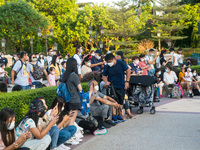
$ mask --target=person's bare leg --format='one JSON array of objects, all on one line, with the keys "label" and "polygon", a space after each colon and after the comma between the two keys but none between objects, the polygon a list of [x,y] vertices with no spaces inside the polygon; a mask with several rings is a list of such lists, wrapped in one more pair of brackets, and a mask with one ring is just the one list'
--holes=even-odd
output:
[{"label": "person's bare leg", "polygon": [[76,119],[78,112],[78,110],[73,110],[74,113],[72,117],[71,118],[70,123],[69,121],[69,125],[74,125],[74,123]]},{"label": "person's bare leg", "polygon": [[130,109],[127,109],[126,111],[127,113],[129,118],[132,118],[133,116],[131,113]]},{"label": "person's bare leg", "polygon": [[159,87],[160,95],[162,95],[162,84],[159,84]]}]

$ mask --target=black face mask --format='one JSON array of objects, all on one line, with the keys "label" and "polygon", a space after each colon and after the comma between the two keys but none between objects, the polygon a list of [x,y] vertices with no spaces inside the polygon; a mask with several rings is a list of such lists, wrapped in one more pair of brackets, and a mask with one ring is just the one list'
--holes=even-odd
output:
[{"label": "black face mask", "polygon": [[42,113],[38,116],[41,118],[45,115],[45,111],[41,112]]}]

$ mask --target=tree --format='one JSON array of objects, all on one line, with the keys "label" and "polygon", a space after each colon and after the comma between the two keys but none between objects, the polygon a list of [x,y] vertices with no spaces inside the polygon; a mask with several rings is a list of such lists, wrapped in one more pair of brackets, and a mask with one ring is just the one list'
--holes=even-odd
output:
[{"label": "tree", "polygon": [[156,27],[155,32],[161,32],[162,34],[162,36],[161,37],[153,36],[155,39],[159,39],[163,40],[167,42],[171,41],[173,46],[175,45],[175,41],[187,38],[187,36],[179,35],[177,34],[181,31],[187,27],[187,26],[180,21],[186,17],[186,15],[182,14],[181,11],[182,6],[179,5],[179,0],[160,0],[158,1],[160,5],[159,6],[155,6],[154,9],[157,12],[155,13],[160,13],[160,15],[153,15],[154,22],[156,22]]},{"label": "tree", "polygon": [[20,1],[16,1],[18,2],[10,2],[9,4],[1,5],[0,8],[0,37],[6,39],[6,48],[11,51],[7,51],[11,53],[23,50],[25,45],[27,41],[29,43],[30,36],[33,36],[37,31],[38,27],[46,28],[48,23],[44,16],[41,15],[27,3]]}]

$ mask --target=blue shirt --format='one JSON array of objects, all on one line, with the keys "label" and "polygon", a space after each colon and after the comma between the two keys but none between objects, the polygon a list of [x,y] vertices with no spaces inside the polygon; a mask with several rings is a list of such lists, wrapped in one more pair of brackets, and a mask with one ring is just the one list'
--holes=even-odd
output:
[{"label": "blue shirt", "polygon": [[[93,56],[91,60],[91,64],[96,64],[100,62],[102,62],[102,60],[100,58],[99,60],[94,57],[96,56]],[[101,66],[102,65],[99,65],[94,67],[93,66],[92,71],[96,71],[101,72],[102,71]]]},{"label": "blue shirt", "polygon": [[131,67],[131,71],[134,71],[136,75],[137,73],[138,75],[138,71],[142,71],[142,70],[139,65],[134,65],[136,64],[132,63],[128,65]]},{"label": "blue shirt", "polygon": [[114,87],[120,89],[124,89],[125,85],[125,80],[124,71],[127,71],[129,69],[125,62],[124,62],[120,60],[116,60],[116,64],[114,66],[110,67],[107,65],[104,67],[103,76],[108,76],[108,81],[112,83],[113,83]]}]

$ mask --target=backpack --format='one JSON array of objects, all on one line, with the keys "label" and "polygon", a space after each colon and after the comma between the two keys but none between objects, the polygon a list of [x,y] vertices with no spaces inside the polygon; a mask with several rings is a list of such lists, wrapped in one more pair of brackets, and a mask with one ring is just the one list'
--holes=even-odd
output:
[{"label": "backpack", "polygon": [[[23,61],[22,63],[21,59],[18,60],[21,62],[21,66],[19,70],[16,72],[15,71],[14,80],[16,79],[18,74],[21,70],[23,66]],[[15,65],[17,61],[16,60],[12,66],[11,65],[11,70],[10,74],[12,77],[12,72],[13,68]]]},{"label": "backpack", "polygon": [[82,93],[84,92],[80,93],[79,91],[79,95],[82,107],[81,108],[81,113],[84,115],[86,115],[90,113],[90,106],[89,101],[90,103],[89,98],[89,92],[87,93]]},{"label": "backpack", "polygon": [[178,85],[175,85],[172,90],[172,98],[178,98],[178,99],[182,97],[182,94],[180,89]]},{"label": "backpack", "polygon": [[[61,82],[57,88],[56,90],[57,92],[57,96],[59,97],[63,97],[64,98],[66,103],[68,103],[71,99],[71,93],[69,91],[65,82]],[[73,88],[72,92],[74,90]]]},{"label": "backpack", "polygon": [[43,76],[43,72],[41,68],[38,64],[38,61],[36,64],[32,64],[33,68],[33,72],[30,72],[34,79],[36,80],[40,80]]}]

